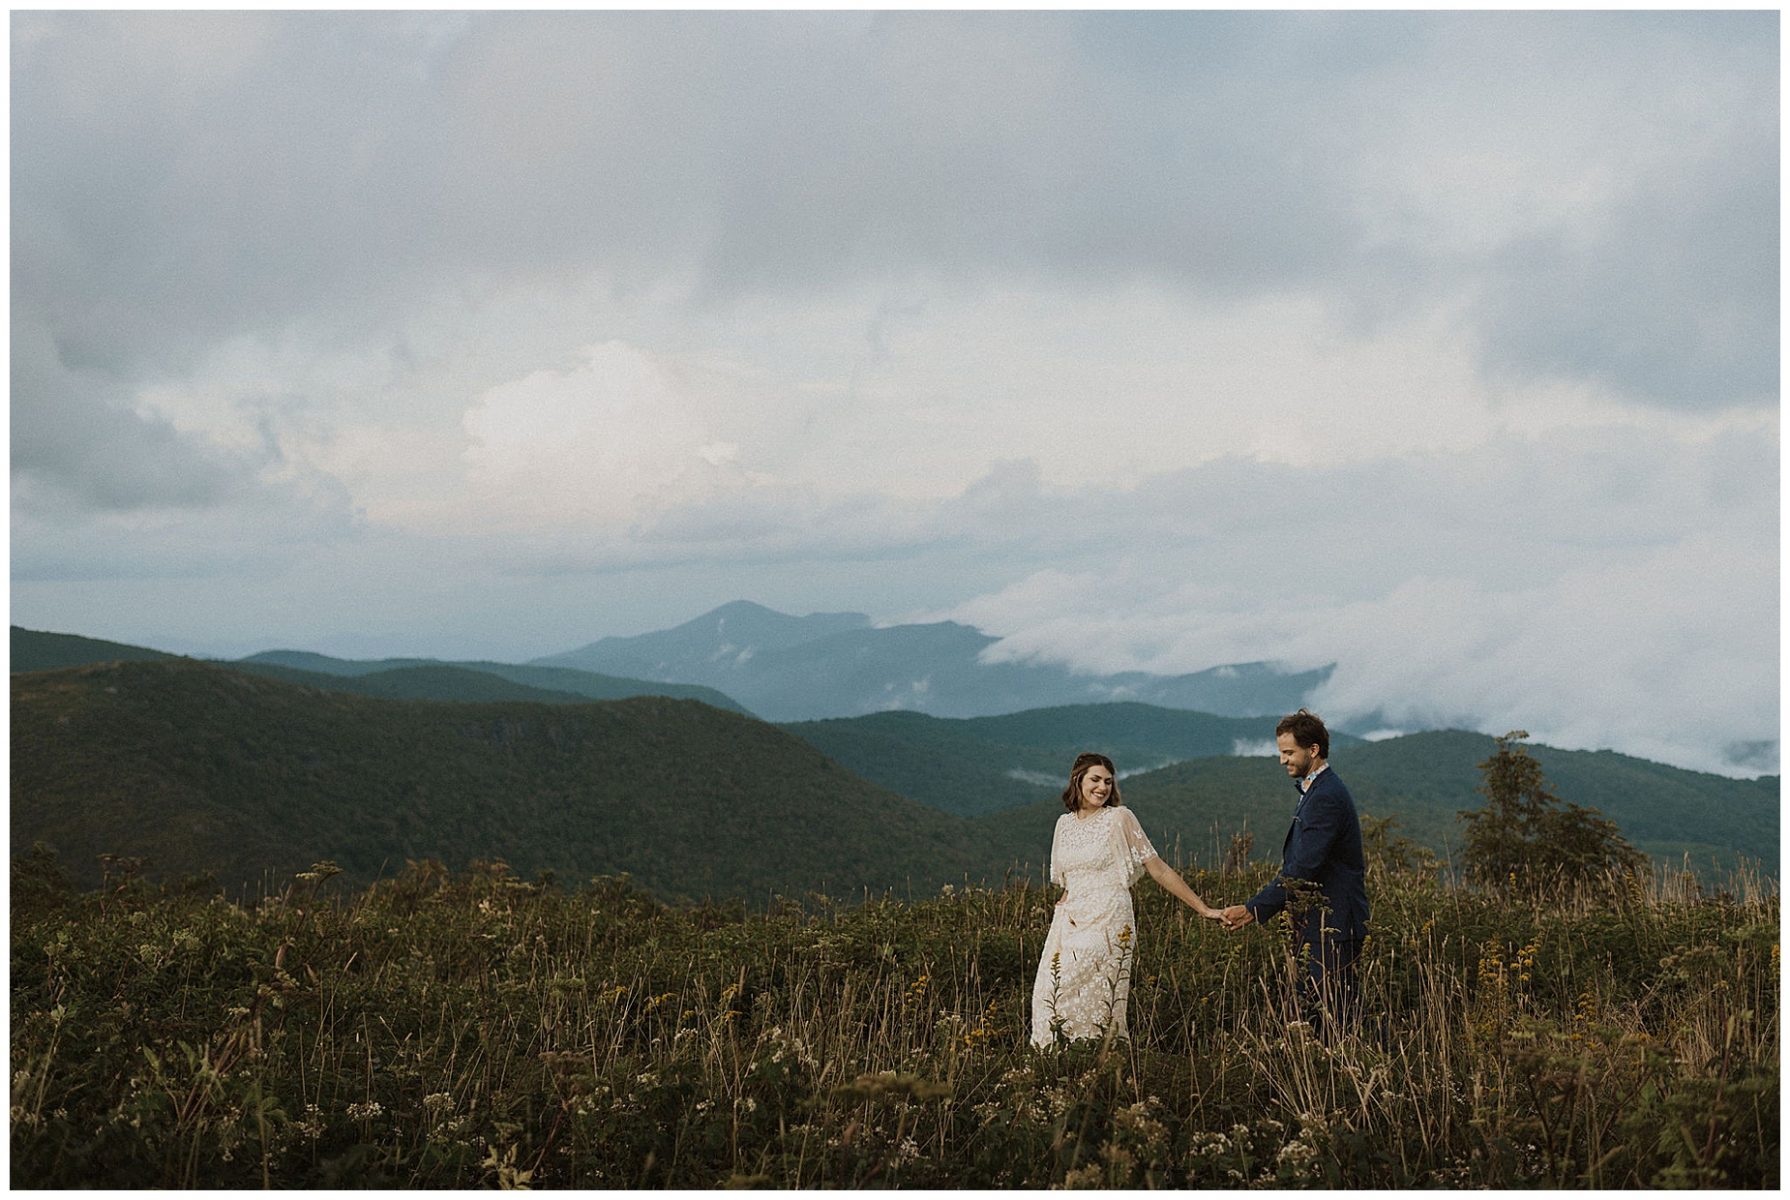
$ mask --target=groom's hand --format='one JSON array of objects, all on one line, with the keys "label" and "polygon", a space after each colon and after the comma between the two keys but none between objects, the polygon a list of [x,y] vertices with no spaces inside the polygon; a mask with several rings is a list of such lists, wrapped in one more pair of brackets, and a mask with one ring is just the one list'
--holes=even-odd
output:
[{"label": "groom's hand", "polygon": [[1239,904],[1227,907],[1221,914],[1221,919],[1227,929],[1233,930],[1240,929],[1254,921],[1253,915],[1246,906]]}]

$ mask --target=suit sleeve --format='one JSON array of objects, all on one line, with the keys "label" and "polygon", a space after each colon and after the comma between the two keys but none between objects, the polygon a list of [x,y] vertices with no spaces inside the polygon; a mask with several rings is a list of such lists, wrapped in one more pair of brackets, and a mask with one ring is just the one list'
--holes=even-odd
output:
[{"label": "suit sleeve", "polygon": [[1311,795],[1304,811],[1297,823],[1280,874],[1245,904],[1258,922],[1270,920],[1285,907],[1288,897],[1281,879],[1287,877],[1313,881],[1342,828],[1344,814],[1342,804],[1329,788]]}]

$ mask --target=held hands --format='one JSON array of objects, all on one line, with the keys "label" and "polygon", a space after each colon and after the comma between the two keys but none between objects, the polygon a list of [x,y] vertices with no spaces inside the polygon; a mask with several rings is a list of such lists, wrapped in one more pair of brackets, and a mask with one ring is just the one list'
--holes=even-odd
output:
[{"label": "held hands", "polygon": [[1230,930],[1236,930],[1241,929],[1254,921],[1253,913],[1244,905],[1238,904],[1229,907],[1214,915]]}]

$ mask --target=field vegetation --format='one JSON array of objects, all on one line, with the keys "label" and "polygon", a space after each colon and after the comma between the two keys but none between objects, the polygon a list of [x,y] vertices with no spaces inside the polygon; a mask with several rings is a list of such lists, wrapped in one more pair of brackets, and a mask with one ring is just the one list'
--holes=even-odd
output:
[{"label": "field vegetation", "polygon": [[[100,891],[76,892],[42,854],[14,862],[11,1182],[28,1187],[157,1186],[1373,1187],[1779,1185],[1779,921],[1775,886],[1746,872],[1709,891],[1688,873],[1522,892],[1444,884],[1377,822],[1370,883],[1376,911],[1361,978],[1371,1018],[1359,1034],[1326,1046],[1287,1013],[1289,950],[1272,929],[1229,933],[1183,915],[1159,889],[1141,888],[1129,1040],[1034,1049],[1027,1044],[1029,990],[1048,922],[1046,892],[1027,881],[856,903],[804,893],[754,913],[738,903],[667,906],[620,877],[561,884],[517,877],[499,862],[454,874],[425,861],[369,889],[333,891],[326,863],[258,900],[145,882],[117,860]],[[1188,876],[1209,900],[1241,899],[1269,876],[1270,866],[1241,862]]]}]

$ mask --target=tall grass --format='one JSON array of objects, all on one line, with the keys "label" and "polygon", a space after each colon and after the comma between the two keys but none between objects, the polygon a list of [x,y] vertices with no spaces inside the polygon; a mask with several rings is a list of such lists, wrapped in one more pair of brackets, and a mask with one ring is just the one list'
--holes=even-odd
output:
[{"label": "tall grass", "polygon": [[[1707,894],[1689,877],[1510,901],[1409,872],[1376,874],[1374,928],[1360,968],[1368,1018],[1359,1034],[1328,1046],[1291,1018],[1288,948],[1272,930],[1223,931],[1142,890],[1128,1042],[1079,1043],[1039,1053],[1027,1045],[1031,982],[1048,923],[1047,894],[1028,884],[847,904],[813,894],[749,914],[741,904],[666,908],[622,880],[602,878],[574,890],[515,879],[498,863],[453,876],[427,863],[367,892],[331,896],[320,871],[255,904],[122,880],[80,896],[55,886],[42,862],[14,866],[12,1183],[27,1186],[1249,1186],[1777,1186],[1779,924],[1775,887],[1754,875]],[[1241,899],[1268,876],[1261,864],[1189,876],[1207,898]]]}]

